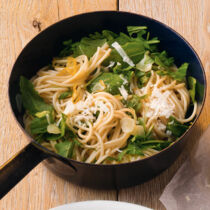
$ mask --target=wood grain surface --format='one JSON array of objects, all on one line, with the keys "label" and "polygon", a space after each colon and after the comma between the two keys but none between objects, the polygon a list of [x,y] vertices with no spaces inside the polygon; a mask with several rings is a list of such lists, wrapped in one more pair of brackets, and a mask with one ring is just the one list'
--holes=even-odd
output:
[{"label": "wood grain surface", "polygon": [[57,177],[51,172],[47,170],[43,164],[39,165],[28,175],[0,201],[0,210],[23,210],[27,209],[34,210],[44,210],[59,205],[76,201],[89,200],[94,199],[119,200],[144,205],[156,209],[164,209],[159,200],[160,195],[169,181],[193,148],[199,137],[210,123],[210,113],[208,109],[210,106],[210,51],[208,47],[210,46],[210,18],[209,14],[210,8],[210,4],[209,0],[150,0],[46,0],[0,0],[0,104],[0,165],[4,163],[10,157],[22,148],[28,143],[23,134],[18,127],[11,113],[9,105],[7,93],[9,76],[12,66],[20,51],[31,39],[48,26],[57,21],[70,16],[88,11],[103,10],[116,10],[129,11],[149,16],[166,23],[186,38],[195,49],[200,56],[206,72],[208,83],[208,88],[207,97],[204,109],[189,141],[185,151],[171,167],[153,180],[138,186],[118,191],[98,191],[76,186]]}]

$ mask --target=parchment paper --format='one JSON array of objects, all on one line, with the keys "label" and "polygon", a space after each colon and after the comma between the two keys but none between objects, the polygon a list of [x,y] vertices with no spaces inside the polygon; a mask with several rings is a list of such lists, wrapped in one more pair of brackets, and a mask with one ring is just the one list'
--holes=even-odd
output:
[{"label": "parchment paper", "polygon": [[210,210],[210,125],[202,136],[199,142],[194,156],[191,157],[187,160],[184,163],[169,183],[164,190],[163,194],[161,195],[160,200],[166,208],[168,210]]}]

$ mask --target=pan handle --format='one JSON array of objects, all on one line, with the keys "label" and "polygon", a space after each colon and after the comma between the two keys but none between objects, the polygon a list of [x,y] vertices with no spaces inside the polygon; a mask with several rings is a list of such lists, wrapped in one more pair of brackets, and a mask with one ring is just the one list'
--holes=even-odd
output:
[{"label": "pan handle", "polygon": [[43,160],[49,156],[34,146],[32,145],[34,144],[30,143],[24,148],[19,152],[12,157],[5,163],[1,166],[0,167],[0,199],[5,195],[22,179],[37,165]]}]

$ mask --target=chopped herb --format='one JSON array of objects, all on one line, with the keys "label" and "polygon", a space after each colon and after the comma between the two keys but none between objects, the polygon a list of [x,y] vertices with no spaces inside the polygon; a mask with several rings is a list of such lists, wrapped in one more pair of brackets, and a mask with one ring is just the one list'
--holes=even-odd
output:
[{"label": "chopped herb", "polygon": [[[105,91],[110,93],[114,95],[116,95],[120,93],[119,90],[119,86],[120,88],[123,84],[123,80],[119,75],[112,73],[102,73],[96,78],[87,86],[87,90],[90,92]],[[102,80],[105,86],[101,85],[100,80]]]},{"label": "chopped herb", "polygon": [[123,102],[126,106],[127,107],[133,108],[136,112],[137,113],[138,113],[141,107],[141,103],[140,101],[141,99],[142,98],[136,95],[132,95],[132,97],[127,100],[123,100]]},{"label": "chopped herb", "polygon": [[167,124],[167,130],[171,131],[173,136],[175,137],[179,137],[187,130],[189,126],[182,124],[175,119],[175,118],[171,116],[170,115],[169,120]]},{"label": "chopped herb", "polygon": [[189,90],[190,96],[192,100],[193,104],[195,102],[195,98],[196,88],[196,79],[195,78],[190,76],[189,78],[188,76],[188,82],[190,90],[189,88]]},{"label": "chopped herb", "polygon": [[181,65],[178,69],[178,70],[172,73],[170,73],[171,77],[178,81],[183,81],[185,79],[187,70],[189,65],[188,63],[185,63]]},{"label": "chopped herb", "polygon": [[25,109],[30,113],[28,114],[34,115],[38,112],[47,111],[51,112],[53,111],[53,107],[50,105],[44,102],[44,100],[40,97],[38,93],[34,88],[33,84],[27,79],[25,77],[21,76],[20,81],[20,88],[23,105]]},{"label": "chopped herb", "polygon": [[67,141],[60,142],[56,144],[55,145],[55,149],[57,150],[58,154],[64,157],[66,157],[71,158],[72,156],[75,143],[71,141],[65,140]]},{"label": "chopped herb", "polygon": [[147,29],[147,27],[145,26],[127,26],[127,30],[130,36],[133,36],[131,35],[136,34],[143,30]]}]

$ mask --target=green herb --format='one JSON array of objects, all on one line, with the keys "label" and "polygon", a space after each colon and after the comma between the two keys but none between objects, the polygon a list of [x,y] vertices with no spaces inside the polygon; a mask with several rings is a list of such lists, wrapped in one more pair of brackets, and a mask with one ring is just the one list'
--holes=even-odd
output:
[{"label": "green herb", "polygon": [[[122,32],[118,34],[108,30],[103,30],[102,33],[95,32],[94,34],[90,34],[88,37],[84,37],[79,41],[72,44],[71,40],[65,42],[62,44],[66,47],[61,51],[60,56],[66,56],[71,55],[74,57],[84,54],[90,58],[96,51],[98,46],[102,46],[106,41],[110,47],[113,42],[118,42],[126,53],[134,63],[138,63],[142,58],[147,49],[153,51],[154,47],[153,45],[159,43],[159,39],[158,41],[156,37],[150,40],[146,40],[143,36],[147,33],[144,29],[148,28],[144,26],[128,26],[128,32],[130,36]],[[103,63],[104,65],[108,65],[110,61],[120,62],[124,65],[127,65],[119,54],[114,48],[109,56]],[[132,36],[136,33],[136,37]]]},{"label": "green herb", "polygon": [[132,95],[132,96],[131,98],[127,100],[123,100],[123,102],[126,106],[127,107],[133,108],[136,112],[137,113],[138,113],[141,107],[141,103],[140,101],[141,99],[142,98],[136,95]]},{"label": "green herb", "polygon": [[50,105],[44,102],[44,100],[40,97],[38,93],[34,88],[33,84],[27,79],[25,77],[21,76],[20,79],[20,88],[23,105],[25,109],[30,113],[28,114],[34,115],[38,112],[47,111],[51,112],[53,111],[53,107]]},{"label": "green herb", "polygon": [[60,101],[62,99],[65,99],[72,96],[72,90],[68,90],[68,91],[61,93],[59,97]]},{"label": "green herb", "polygon": [[68,56],[72,54],[73,53],[72,49],[71,45],[72,47],[72,40],[68,40],[63,42],[64,49],[60,52],[59,56],[62,57]]},{"label": "green herb", "polygon": [[39,134],[46,133],[47,131],[47,126],[49,125],[47,120],[46,116],[39,118],[35,118],[31,121],[30,128],[31,134]]},{"label": "green herb", "polygon": [[152,149],[160,151],[169,146],[172,142],[173,141],[167,140],[150,140],[146,141],[141,141],[129,142],[127,146],[123,149],[121,153],[119,153],[116,159],[117,161],[121,161],[124,156],[127,155],[139,155],[144,156],[144,151],[148,149]]},{"label": "green herb", "polygon": [[[112,73],[102,73],[96,78],[87,86],[87,90],[90,92],[96,92],[102,90],[111,93],[112,95],[116,95],[120,93],[119,90],[119,86],[120,88],[123,83],[123,79],[119,75]],[[100,83],[100,79],[101,80],[104,82],[105,86],[104,88]]]},{"label": "green herb", "polygon": [[147,27],[145,26],[127,26],[127,30],[130,36],[133,36],[131,35],[136,34],[143,30],[147,29]]},{"label": "green herb", "polygon": [[170,73],[171,77],[178,81],[183,81],[185,79],[187,70],[189,65],[188,63],[185,63],[183,64],[179,67],[177,71]]},{"label": "green herb", "polygon": [[76,42],[72,44],[71,40],[64,42],[65,48],[61,51],[60,56],[68,56],[72,54],[72,56],[76,57],[80,55],[85,55],[89,58],[96,52],[97,48],[98,47],[103,45],[106,41],[106,39],[92,39],[88,37],[84,37],[78,42]]},{"label": "green herb", "polygon": [[64,157],[66,157],[71,158],[72,156],[75,143],[71,141],[65,140],[65,141],[57,143],[56,145],[55,143],[55,149],[56,149],[58,154]]},{"label": "green herb", "polygon": [[[131,80],[134,75],[134,71],[133,67],[129,66],[128,67],[124,67],[121,65],[115,65],[115,67],[113,69],[113,73],[120,75],[120,74],[129,82],[131,82]],[[128,88],[127,86],[126,88]]]},{"label": "green herb", "polygon": [[189,78],[188,76],[188,84],[190,89],[189,90],[190,96],[192,100],[193,104],[195,102],[195,98],[196,88],[196,79],[195,78],[190,76]]},{"label": "green herb", "polygon": [[138,145],[130,143],[131,144],[127,144],[129,145],[120,153],[119,154],[117,158],[118,161],[121,161],[124,155],[128,154],[133,155],[139,155],[144,156],[144,154],[140,147]]},{"label": "green herb", "polygon": [[153,59],[156,65],[157,64],[159,66],[166,68],[172,66],[174,62],[174,58],[172,57],[168,57],[168,55],[166,51],[161,51],[163,52],[155,52],[151,54],[151,56]]},{"label": "green herb", "polygon": [[176,137],[180,137],[188,128],[188,126],[183,124],[182,124],[175,119],[175,118],[171,116],[170,115],[169,120],[167,124],[167,130],[171,131],[173,136]]},{"label": "green herb", "polygon": [[189,78],[188,76],[188,81],[189,91],[193,104],[196,100],[196,97],[201,100],[203,99],[204,91],[204,86],[197,81],[194,77],[190,76]]},{"label": "green herb", "polygon": [[137,79],[137,83],[139,88],[141,88],[148,82],[151,75],[151,74],[150,70],[149,72],[145,72],[138,70],[136,70],[135,73],[135,75]]}]

